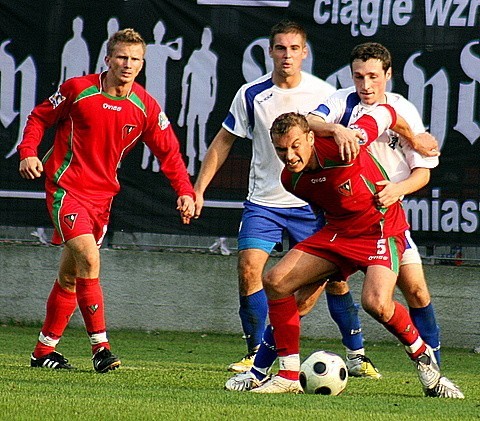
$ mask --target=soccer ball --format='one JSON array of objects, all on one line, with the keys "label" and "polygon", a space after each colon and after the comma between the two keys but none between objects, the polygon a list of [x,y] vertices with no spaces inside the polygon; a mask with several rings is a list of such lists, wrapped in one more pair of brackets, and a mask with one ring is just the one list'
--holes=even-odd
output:
[{"label": "soccer ball", "polygon": [[344,361],[339,355],[326,351],[316,351],[309,356],[302,364],[300,370],[300,383],[305,393],[327,395],[338,395],[343,392],[347,384],[348,376],[348,372]]}]

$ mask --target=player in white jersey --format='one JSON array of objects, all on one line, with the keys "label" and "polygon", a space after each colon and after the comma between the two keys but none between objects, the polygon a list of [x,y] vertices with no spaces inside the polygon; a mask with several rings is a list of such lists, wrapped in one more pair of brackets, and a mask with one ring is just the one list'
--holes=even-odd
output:
[{"label": "player in white jersey", "polygon": [[247,200],[256,204],[271,207],[291,208],[305,206],[305,202],[287,192],[279,182],[279,175],[283,166],[281,162],[276,156],[269,134],[271,124],[279,114],[293,110],[305,115],[318,106],[326,97],[334,92],[334,88],[322,80],[304,71],[300,71],[298,85],[293,87],[283,86],[275,84],[273,74],[269,73],[252,82],[243,85],[238,91],[233,100],[227,117],[223,123],[222,127],[237,138],[253,140],[252,145],[252,157],[250,166],[248,195]]},{"label": "player in white jersey", "polygon": [[[271,252],[282,243],[283,233],[288,233],[291,246],[309,236],[323,226],[323,215],[315,215],[307,204],[287,192],[280,183],[280,175],[283,165],[277,156],[271,142],[269,131],[272,123],[279,114],[292,111],[306,114],[317,106],[335,91],[333,87],[315,76],[302,71],[302,62],[308,55],[305,30],[296,22],[283,21],[273,27],[270,34],[270,55],[273,60],[273,71],[241,87],[234,98],[227,116],[208,149],[195,184],[196,198],[196,216],[200,215],[204,201],[204,192],[216,173],[225,161],[237,137],[252,142],[252,155],[249,178],[249,189],[242,216],[238,238],[238,272],[240,303],[239,313],[247,344],[247,355],[240,361],[229,366],[229,371],[242,372],[249,370],[262,340],[267,312],[267,300],[262,284],[262,273]],[[363,339],[360,333],[355,339],[363,345]],[[356,326],[360,324],[355,313]]]},{"label": "player in white jersey", "polygon": [[[342,140],[356,144],[358,139],[347,126],[353,121],[379,103],[389,104],[407,121],[415,134],[424,133],[425,129],[420,116],[414,105],[400,95],[386,91],[387,82],[391,77],[392,72],[390,52],[382,45],[377,43],[369,42],[354,47],[349,60],[355,87],[339,90],[309,115],[308,120],[311,127],[317,134],[335,137],[338,144]],[[384,182],[378,194],[378,205],[389,206],[403,196],[412,193],[425,186],[430,178],[430,169],[438,166],[438,156],[423,156],[413,149],[403,138],[388,130],[369,146],[370,151],[385,169],[391,181]],[[421,336],[433,350],[436,360],[440,364],[440,330],[437,324],[418,249],[407,232],[408,245],[403,256],[397,284],[409,305],[409,312]],[[444,397],[454,397],[463,396],[456,386],[443,376],[435,388],[435,396]],[[430,155],[439,154],[433,148]]]},{"label": "player in white jersey", "polygon": [[[407,179],[415,168],[435,168],[439,162],[438,156],[426,157],[414,150],[410,143],[391,130],[387,130],[376,141],[369,145],[369,149],[376,159],[380,161],[389,176],[391,182],[396,183]],[[338,90],[316,109],[311,114],[321,117],[327,123],[340,124],[347,127],[362,114],[367,113],[377,105],[375,104],[363,104],[354,86]],[[414,134],[425,133],[425,128],[416,107],[401,95],[389,92],[384,92],[384,103],[391,105],[399,115],[403,116],[408,122]]]}]

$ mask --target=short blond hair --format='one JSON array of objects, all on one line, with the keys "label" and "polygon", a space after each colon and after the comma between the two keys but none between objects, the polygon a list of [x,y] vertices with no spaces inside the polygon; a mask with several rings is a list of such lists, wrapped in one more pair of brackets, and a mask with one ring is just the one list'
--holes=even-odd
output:
[{"label": "short blond hair", "polygon": [[144,40],[140,34],[131,28],[126,28],[121,30],[120,30],[113,34],[109,39],[107,43],[107,50],[106,54],[111,57],[115,48],[117,44],[121,43],[130,44],[138,44],[142,45],[143,51],[145,55],[146,48],[146,44]]}]

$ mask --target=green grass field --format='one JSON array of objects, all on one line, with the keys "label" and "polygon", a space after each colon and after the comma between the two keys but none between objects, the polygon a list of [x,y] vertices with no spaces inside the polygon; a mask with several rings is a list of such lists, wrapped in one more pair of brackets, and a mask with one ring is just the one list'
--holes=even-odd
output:
[{"label": "green grass field", "polygon": [[[110,331],[112,350],[122,358],[123,367],[106,375],[93,372],[86,335],[82,329],[68,328],[58,350],[64,354],[78,370],[72,371],[29,368],[29,356],[38,335],[38,327],[1,326],[0,331],[1,354],[0,361],[0,419],[5,420],[288,420],[480,420],[480,356],[465,349],[443,348],[443,373],[458,384],[466,396],[465,400],[424,398],[413,366],[408,360],[401,347],[393,343],[366,343],[369,354],[384,376],[379,381],[350,377],[345,393],[336,397],[313,395],[258,395],[246,392],[230,392],[223,390],[224,382],[230,377],[225,367],[240,356],[244,348],[243,340],[239,336],[205,333]],[[302,338],[302,355],[305,357],[316,349],[326,349],[343,355],[343,349],[339,341]]]}]

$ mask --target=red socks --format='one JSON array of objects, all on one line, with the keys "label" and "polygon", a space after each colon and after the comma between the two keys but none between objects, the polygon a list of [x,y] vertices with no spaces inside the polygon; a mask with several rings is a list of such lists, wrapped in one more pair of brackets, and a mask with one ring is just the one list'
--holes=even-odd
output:
[{"label": "red socks", "polygon": [[56,346],[60,339],[69,321],[77,306],[76,293],[63,289],[56,279],[46,304],[46,315],[44,323],[42,327],[39,340],[36,345],[33,354],[35,358],[40,358],[54,351]]},{"label": "red socks", "polygon": [[421,339],[417,329],[414,325],[406,308],[395,300],[395,308],[394,313],[389,322],[383,323],[387,330],[388,330],[398,338],[402,344],[409,348],[409,352],[410,358],[414,359],[427,350],[425,344]]},{"label": "red socks", "polygon": [[104,313],[104,303],[103,292],[98,278],[86,279],[88,278],[76,278],[76,291],[78,304],[84,320],[86,329],[90,338],[93,354],[101,347],[110,348],[106,335],[106,325]]},{"label": "red socks", "polygon": [[282,299],[268,301],[269,309],[269,316],[270,322],[273,328],[273,332],[277,351],[279,356],[285,356],[293,354],[299,354],[300,342],[300,319],[295,298],[293,295]]}]

